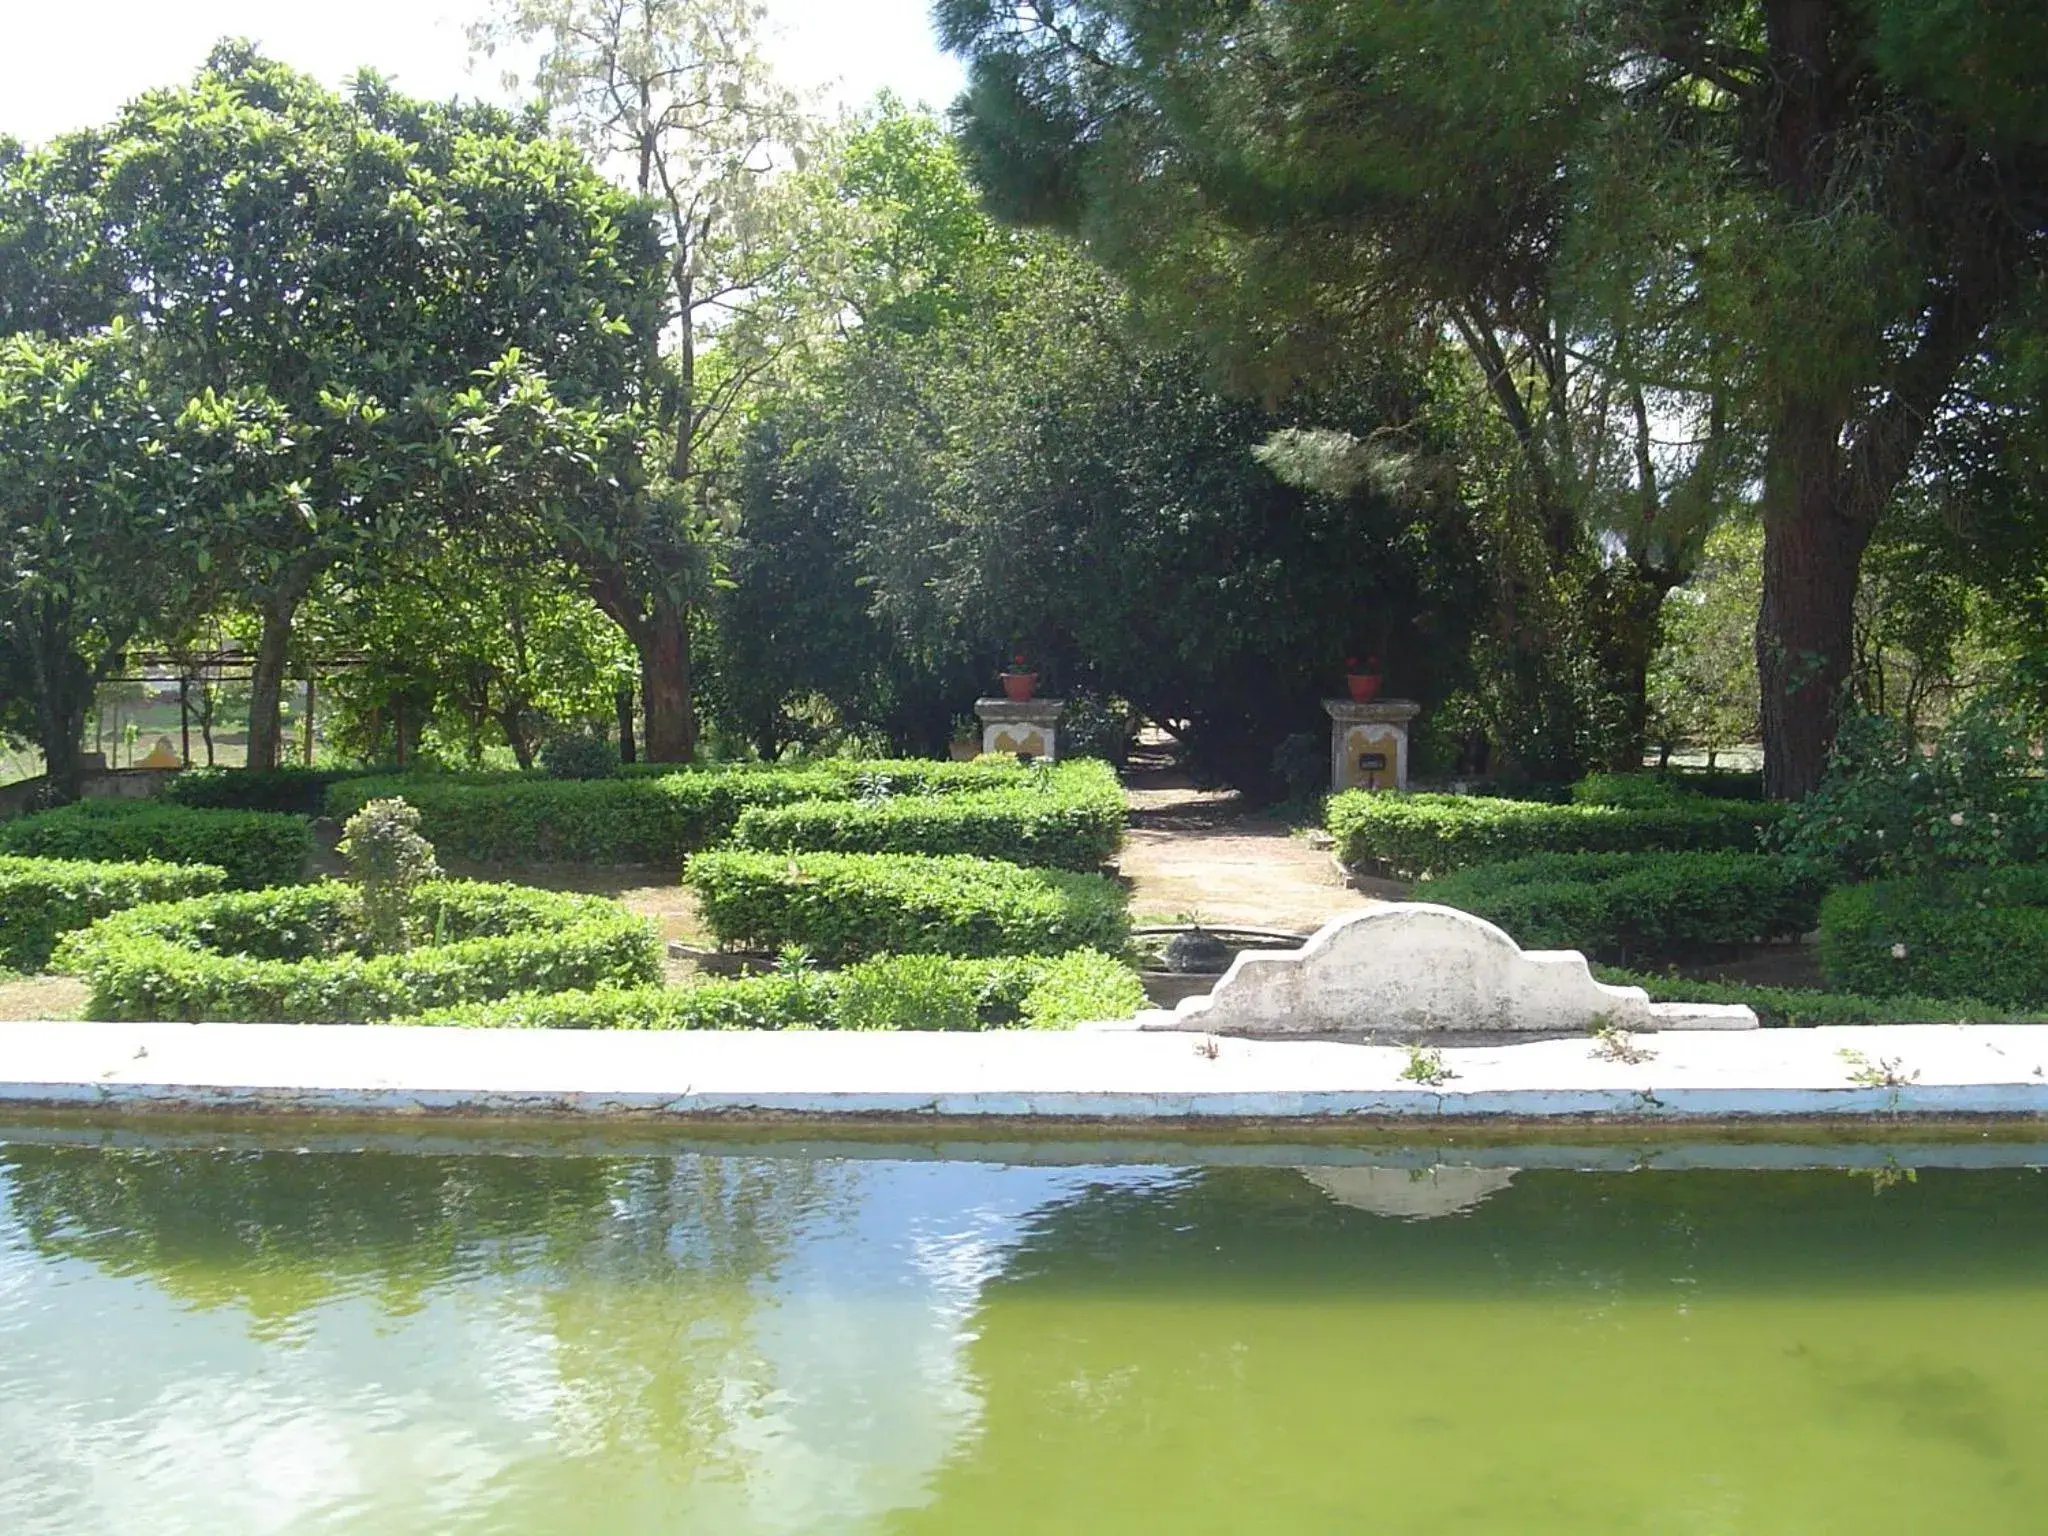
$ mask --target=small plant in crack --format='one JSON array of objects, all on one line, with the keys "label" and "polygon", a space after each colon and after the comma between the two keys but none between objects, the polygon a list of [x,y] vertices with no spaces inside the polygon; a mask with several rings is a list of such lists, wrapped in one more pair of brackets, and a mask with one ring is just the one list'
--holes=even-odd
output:
[{"label": "small plant in crack", "polygon": [[1901,1071],[1903,1064],[1902,1058],[1881,1057],[1874,1061],[1859,1051],[1844,1048],[1838,1053],[1849,1068],[1849,1081],[1857,1086],[1898,1090],[1920,1080],[1920,1071],[1916,1068],[1909,1073]]},{"label": "small plant in crack", "polygon": [[1457,1074],[1446,1065],[1441,1050],[1409,1041],[1402,1046],[1407,1055],[1407,1061],[1399,1075],[1402,1080],[1414,1082],[1426,1086],[1438,1086],[1455,1078]]},{"label": "small plant in crack", "polygon": [[1654,1058],[1656,1053],[1648,1048],[1637,1043],[1635,1035],[1610,1017],[1603,1015],[1597,1019],[1593,1035],[1592,1054],[1595,1058],[1631,1065],[1641,1064]]}]

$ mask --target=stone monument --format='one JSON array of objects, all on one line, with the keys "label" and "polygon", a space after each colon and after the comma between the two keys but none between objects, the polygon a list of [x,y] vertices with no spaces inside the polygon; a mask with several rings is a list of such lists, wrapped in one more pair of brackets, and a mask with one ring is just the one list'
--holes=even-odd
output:
[{"label": "stone monument", "polygon": [[1388,698],[1359,703],[1350,699],[1324,699],[1324,708],[1332,719],[1331,780],[1333,793],[1355,788],[1405,790],[1408,782],[1409,723],[1420,713],[1421,706],[1415,701]]},{"label": "stone monument", "polygon": [[1057,761],[1057,727],[1064,701],[1053,699],[1014,700],[1004,697],[985,697],[976,700],[975,712],[983,727],[982,746],[983,753],[1019,756],[1034,760]]},{"label": "stone monument", "polygon": [[1505,931],[1471,914],[1428,903],[1387,903],[1335,917],[1296,951],[1242,951],[1209,995],[1185,999],[1175,1010],[1140,1013],[1129,1027],[1145,1030],[1182,1030],[1260,1038],[1402,1036],[1443,1032],[1530,1032],[1584,1034],[1607,1025],[1623,1030],[1756,1029],[1756,1013],[1744,1006],[1651,1002],[1643,989],[1599,983],[1578,951],[1523,951]]}]

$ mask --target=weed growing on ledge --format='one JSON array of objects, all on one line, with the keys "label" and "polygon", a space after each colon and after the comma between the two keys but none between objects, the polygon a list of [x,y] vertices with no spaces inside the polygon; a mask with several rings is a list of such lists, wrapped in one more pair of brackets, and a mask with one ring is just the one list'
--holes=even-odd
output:
[{"label": "weed growing on ledge", "polygon": [[1634,1034],[1604,1013],[1596,1017],[1596,1026],[1593,1033],[1592,1055],[1596,1058],[1631,1065],[1641,1064],[1654,1058],[1655,1052],[1636,1043]]},{"label": "weed growing on ledge", "polygon": [[1412,1042],[1402,1045],[1409,1059],[1399,1074],[1401,1079],[1427,1086],[1438,1086],[1458,1076],[1446,1065],[1440,1050]]}]

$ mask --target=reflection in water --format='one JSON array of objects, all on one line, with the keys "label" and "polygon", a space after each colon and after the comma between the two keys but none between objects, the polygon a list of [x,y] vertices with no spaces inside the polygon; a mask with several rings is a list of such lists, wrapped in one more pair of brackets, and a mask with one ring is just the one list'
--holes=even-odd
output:
[{"label": "reflection in water", "polygon": [[905,1536],[1218,1531],[1548,1533],[2036,1532],[2048,1478],[2034,1449],[2048,1437],[2048,1182],[2034,1172],[1930,1173],[1885,1193],[1834,1174],[1227,1168],[1055,1168],[745,1155],[620,1158],[100,1151],[15,1144],[0,1149],[0,1527],[14,1533],[885,1532]]},{"label": "reflection in water", "polygon": [[863,1529],[877,1512],[918,1500],[927,1477],[976,1418],[977,1398],[958,1361],[976,1294],[1016,1235],[1018,1216],[1085,1183],[1085,1172],[769,1158],[589,1159],[103,1152],[16,1145],[0,1157],[0,1357],[0,1527],[10,1531],[584,1531],[600,1498],[607,1530],[822,1531]]},{"label": "reflection in water", "polygon": [[1296,1170],[1337,1204],[1374,1214],[1411,1220],[1427,1220],[1467,1211],[1511,1184],[1517,1169],[1448,1165],[1412,1168],[1356,1166],[1306,1167]]}]

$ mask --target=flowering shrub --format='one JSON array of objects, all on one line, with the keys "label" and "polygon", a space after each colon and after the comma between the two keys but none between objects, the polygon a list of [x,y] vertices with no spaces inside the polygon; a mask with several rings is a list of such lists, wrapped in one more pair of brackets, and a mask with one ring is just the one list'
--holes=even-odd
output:
[{"label": "flowering shrub", "polygon": [[1794,867],[1815,877],[1838,880],[1918,876],[1970,869],[1993,869],[2048,860],[2048,781],[2041,778],[2030,750],[2031,712],[2008,695],[1988,695],[1959,713],[1931,750],[1923,750],[1895,721],[1871,716],[1844,721],[1828,776],[1814,794],[1793,809],[1770,838]]}]

